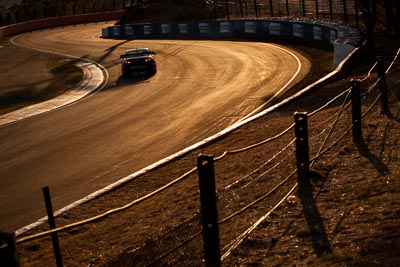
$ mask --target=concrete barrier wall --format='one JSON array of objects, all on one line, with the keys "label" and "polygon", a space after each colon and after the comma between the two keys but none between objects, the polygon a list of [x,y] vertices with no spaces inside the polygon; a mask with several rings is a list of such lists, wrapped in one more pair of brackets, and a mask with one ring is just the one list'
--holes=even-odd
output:
[{"label": "concrete barrier wall", "polygon": [[140,24],[117,25],[101,29],[103,38],[124,39],[140,39],[163,38],[215,38],[238,37],[249,37],[262,36],[267,38],[270,36],[290,38],[303,40],[309,42],[320,42],[334,46],[334,66],[336,67],[357,47],[362,44],[363,38],[359,30],[354,28],[333,24],[321,23],[314,21],[291,21],[283,19],[248,19],[244,20],[214,21],[189,22]]},{"label": "concrete barrier wall", "polygon": [[[359,30],[351,27],[330,23],[323,23],[316,21],[307,21],[274,18],[270,19],[254,19],[219,21],[183,22],[170,23],[134,24],[117,25],[101,29],[103,38],[123,39],[148,38],[218,38],[241,37],[251,37],[260,36],[268,38],[268,36],[281,36],[281,37],[298,39],[306,41],[320,42],[330,45],[334,45],[334,66],[336,67],[357,47],[362,43],[363,38]],[[70,25],[103,21],[119,20],[123,15],[125,11],[121,10],[119,11],[79,15],[75,16],[57,17],[38,20],[11,25],[0,28],[0,38],[16,35],[26,32],[48,28]]]},{"label": "concrete barrier wall", "polygon": [[282,21],[258,20],[230,20],[228,21],[214,21],[192,22],[168,23],[142,24],[130,24],[113,26],[103,29],[102,33],[104,38],[119,38],[123,39],[136,38],[151,38],[202,37],[206,38],[221,37],[229,37],[263,35],[273,35],[321,41],[327,43],[331,43],[338,38],[338,30],[334,28],[306,23],[297,23]]},{"label": "concrete barrier wall", "polygon": [[98,13],[79,15],[74,16],[56,17],[37,20],[21,23],[11,25],[0,28],[0,38],[8,36],[12,36],[26,32],[48,28],[70,25],[103,21],[119,20],[123,15],[125,11],[121,9],[121,11],[108,12],[104,13]]}]

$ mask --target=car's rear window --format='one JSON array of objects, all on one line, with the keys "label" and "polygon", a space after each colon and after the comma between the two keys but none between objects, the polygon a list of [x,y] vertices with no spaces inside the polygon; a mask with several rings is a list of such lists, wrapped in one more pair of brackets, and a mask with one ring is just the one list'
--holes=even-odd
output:
[{"label": "car's rear window", "polygon": [[148,51],[144,50],[145,51],[131,51],[126,53],[125,56],[131,56],[136,57],[149,56],[150,53]]}]

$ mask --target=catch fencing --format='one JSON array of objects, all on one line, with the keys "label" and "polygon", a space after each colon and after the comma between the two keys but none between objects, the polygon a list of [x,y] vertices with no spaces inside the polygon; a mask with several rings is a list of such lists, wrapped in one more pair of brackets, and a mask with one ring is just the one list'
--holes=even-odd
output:
[{"label": "catch fencing", "polygon": [[[116,243],[122,247],[120,255],[111,257],[101,263],[106,266],[219,266],[235,249],[249,235],[296,192],[309,192],[310,177],[314,175],[311,170],[318,164],[323,164],[324,155],[350,138],[354,144],[361,142],[363,135],[363,123],[367,123],[368,116],[374,116],[373,109],[385,115],[389,113],[388,99],[396,95],[397,102],[400,96],[398,85],[394,83],[400,72],[399,50],[385,68],[385,59],[380,57],[364,77],[353,80],[349,86],[320,106],[294,113],[293,122],[276,129],[276,134],[243,147],[226,151],[217,156],[200,156],[195,166],[181,175],[176,175],[174,179],[157,179],[164,185],[157,185],[155,189],[147,192],[139,192],[139,196],[125,205],[86,219],[55,228],[55,224],[50,224],[52,230],[21,237],[17,239],[9,238],[8,245],[2,245],[2,252],[7,250],[11,263],[15,256],[15,243],[19,249],[22,260],[32,253],[43,262],[50,252],[44,242],[48,236],[53,236],[52,240],[60,239],[61,246],[54,245],[54,253],[61,256],[63,260],[57,260],[59,266],[73,264],[75,256],[71,246],[78,246],[79,253],[85,250],[85,235],[93,236],[92,229],[106,227],[99,238],[107,241],[107,235],[113,236],[113,241],[121,239],[120,244]],[[152,225],[140,226],[139,221],[154,216],[153,205],[159,205],[163,201],[162,209],[169,221],[179,215],[179,220],[170,225],[166,220],[161,225],[166,228],[163,234],[149,230],[148,234],[138,238],[133,237],[138,229],[144,232]],[[143,218],[131,219],[141,205],[149,214],[140,213]],[[133,236],[131,241],[128,245],[121,238],[127,235]],[[130,182],[139,184],[150,181],[146,178]],[[199,177],[200,195],[205,194],[206,198],[198,196],[197,177]],[[106,253],[99,251],[92,251],[92,257],[96,257],[96,253]],[[204,149],[204,153],[209,154],[214,152]],[[160,220],[166,216],[159,213]],[[209,196],[216,192],[215,199]],[[212,190],[205,193],[204,188]],[[202,202],[200,206],[193,204]],[[375,107],[380,103],[380,108]]]},{"label": "catch fencing", "polygon": [[376,13],[375,22],[380,27],[392,31],[398,32],[400,28],[399,9],[399,3],[395,1],[376,1],[374,5],[370,5],[370,1],[356,0],[262,0],[238,0],[234,1],[226,0],[217,0],[213,2],[214,18],[234,19],[243,18],[274,17],[305,17],[314,19],[338,22],[357,27],[364,27],[370,18],[371,12]]},{"label": "catch fencing", "polygon": [[[197,5],[202,12],[201,18],[214,19],[229,19],[275,17],[304,17],[321,20],[334,21],[357,27],[362,27],[368,18],[370,10],[369,8],[369,1],[357,0],[225,0],[205,1],[200,5],[201,1],[179,0],[169,1],[169,5],[182,4],[188,4]],[[0,27],[40,19],[61,17],[100,13],[123,10],[144,5],[151,9],[155,9],[160,1],[154,0],[104,0],[96,1],[77,0],[73,1],[38,1],[32,2],[24,1],[11,7],[0,9]],[[398,32],[400,27],[399,5],[397,1],[393,0],[387,1],[379,1],[373,8],[376,13],[376,23],[387,30]]]},{"label": "catch fencing", "polygon": [[117,11],[122,10],[133,1],[127,0],[105,0],[95,1],[78,0],[74,1],[20,1],[11,7],[0,9],[0,27],[15,24],[36,20],[61,17],[66,17],[91,14]]},{"label": "catch fencing", "polygon": [[360,6],[360,1],[326,0],[301,0],[269,0],[265,1],[255,0],[245,0],[233,1],[217,0],[214,7],[216,14],[223,14],[228,18],[264,17],[280,17],[284,16],[299,17],[305,17],[342,22],[346,24],[350,23],[355,26],[359,26],[359,22],[363,19],[360,16],[361,7]]}]

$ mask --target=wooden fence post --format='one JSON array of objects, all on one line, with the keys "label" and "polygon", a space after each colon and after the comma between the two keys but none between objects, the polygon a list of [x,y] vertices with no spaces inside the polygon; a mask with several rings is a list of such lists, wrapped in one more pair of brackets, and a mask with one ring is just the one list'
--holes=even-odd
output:
[{"label": "wooden fence post", "polygon": [[[48,186],[42,188],[43,193],[45,201],[48,218],[50,229],[55,229],[56,227],[51,200],[49,188]],[[63,267],[62,258],[60,247],[57,233],[56,233],[51,234],[51,235],[53,246],[53,248],[56,260],[57,267]]]},{"label": "wooden fence post", "polygon": [[18,259],[16,243],[15,233],[10,233],[0,232],[0,260],[1,266],[16,267],[20,267]]},{"label": "wooden fence post", "polygon": [[308,134],[307,117],[307,113],[303,112],[297,112],[294,114],[295,126],[296,148],[296,158],[297,166],[298,180],[299,190],[301,191],[306,188],[310,186],[309,171],[309,155]]},{"label": "wooden fence post", "polygon": [[384,58],[382,57],[378,57],[377,60],[378,60],[377,71],[380,79],[379,80],[379,89],[381,93],[381,109],[380,113],[383,114],[387,114],[389,113],[388,102],[388,98],[387,85],[385,69],[384,62]]},{"label": "wooden fence post", "polygon": [[205,257],[205,265],[208,267],[213,266],[221,266],[220,244],[219,239],[219,234],[218,221],[215,184],[214,164],[213,157],[202,155],[200,155],[197,160],[197,165],[198,169],[200,193],[202,226],[203,232],[203,242]]},{"label": "wooden fence post", "polygon": [[352,80],[351,82],[352,90],[351,88],[352,106],[352,123],[353,127],[352,131],[353,135],[353,141],[356,142],[360,141],[362,137],[361,116],[361,99],[360,92],[361,82],[358,80]]}]

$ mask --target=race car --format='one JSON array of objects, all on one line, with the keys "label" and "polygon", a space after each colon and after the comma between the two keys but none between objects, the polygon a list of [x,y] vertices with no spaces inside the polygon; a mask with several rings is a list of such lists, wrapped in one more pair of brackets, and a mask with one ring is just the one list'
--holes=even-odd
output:
[{"label": "race car", "polygon": [[147,48],[138,48],[134,49],[126,50],[124,54],[119,57],[122,59],[122,77],[126,78],[135,74],[147,74],[152,75],[156,73],[157,69],[156,63],[154,57],[156,53],[155,51],[151,51]]}]

